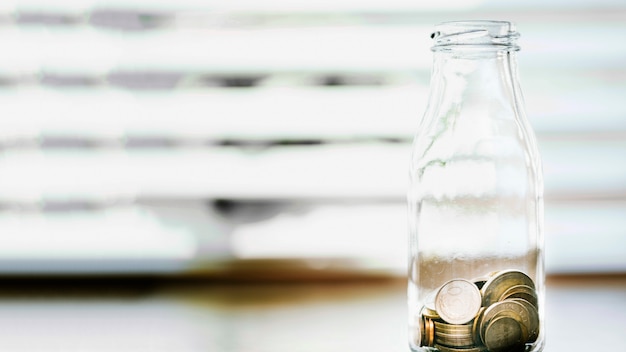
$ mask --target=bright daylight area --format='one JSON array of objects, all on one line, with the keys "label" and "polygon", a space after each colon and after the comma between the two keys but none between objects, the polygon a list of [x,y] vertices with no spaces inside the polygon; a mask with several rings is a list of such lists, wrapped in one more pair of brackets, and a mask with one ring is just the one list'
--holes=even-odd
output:
[{"label": "bright daylight area", "polygon": [[[401,302],[407,267],[407,219],[406,200],[411,142],[426,106],[432,65],[431,32],[438,22],[467,19],[497,19],[515,22],[520,33],[519,69],[528,118],[536,134],[543,161],[545,189],[545,264],[548,277],[623,275],[626,271],[626,68],[626,3],[614,0],[538,1],[451,0],[430,2],[401,0],[270,1],[225,0],[90,0],[84,1],[2,0],[0,12],[0,282],[47,281],[43,294],[56,295],[51,287],[73,288],[66,280],[81,277],[97,285],[113,278],[132,281],[139,277],[235,282],[393,280],[383,291]],[[348,297],[365,297],[374,314],[404,323],[403,306],[388,310],[385,295],[368,285],[294,292],[304,303],[298,309],[265,311],[255,301],[223,288],[216,290],[185,286],[133,305],[137,287],[122,292],[123,300],[88,301],[59,298],[50,306],[37,289],[25,289],[27,300],[10,290],[0,297],[0,345],[14,351],[73,350],[112,351],[255,351],[286,351],[288,347],[268,338],[279,328],[293,341],[312,338],[315,342],[300,351],[364,350],[358,337],[342,341],[342,316],[351,315],[351,322],[368,320],[365,315],[352,315],[359,305]],[[407,344],[403,325],[372,341],[367,350],[401,350]],[[8,317],[30,324],[41,339],[25,343],[26,333]],[[259,288],[258,296],[281,301],[278,287]],[[366,335],[375,334],[379,326],[370,321],[362,328]],[[126,332],[110,329],[126,316]],[[210,309],[208,316],[194,315],[195,309]],[[327,317],[318,300],[332,306]],[[301,321],[307,314],[319,316],[306,324]],[[95,332],[109,329],[105,339]],[[248,308],[261,314],[247,317]],[[170,294],[179,298],[159,302]]]},{"label": "bright daylight area", "polygon": [[481,14],[511,18],[522,29],[520,71],[529,118],[538,136],[544,164],[546,195],[546,261],[548,272],[619,271],[626,269],[624,227],[626,164],[621,160],[626,150],[623,93],[623,58],[626,52],[619,43],[626,29],[610,2],[588,4],[582,1],[548,5],[538,2],[509,2],[505,5],[478,1],[453,1],[426,5],[399,0],[318,2],[298,5],[292,2],[202,1],[165,2],[34,1],[4,2],[0,38],[5,49],[0,66],[2,107],[0,177],[0,273],[71,273],[76,271],[115,273],[179,273],[208,271],[248,259],[326,259],[350,271],[373,270],[402,276],[406,266],[406,224],[405,201],[410,143],[425,107],[431,64],[429,32],[434,24],[452,18]]}]

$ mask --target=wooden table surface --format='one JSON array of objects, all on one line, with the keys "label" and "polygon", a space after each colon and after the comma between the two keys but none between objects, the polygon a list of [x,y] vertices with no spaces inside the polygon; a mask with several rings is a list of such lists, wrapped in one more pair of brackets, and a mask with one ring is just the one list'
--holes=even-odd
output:
[{"label": "wooden table surface", "polygon": [[[222,283],[194,281],[128,280],[72,280],[0,280],[0,351],[169,351],[265,352],[298,351],[333,352],[359,351],[394,352],[407,351],[405,284],[403,280],[381,280],[342,282],[291,283]],[[608,276],[549,277],[546,304],[547,352],[567,352],[585,350],[626,351],[626,275]]]}]

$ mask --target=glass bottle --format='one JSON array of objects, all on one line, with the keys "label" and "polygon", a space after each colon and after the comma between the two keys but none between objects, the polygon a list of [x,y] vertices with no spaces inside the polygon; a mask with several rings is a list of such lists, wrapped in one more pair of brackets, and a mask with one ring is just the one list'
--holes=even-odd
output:
[{"label": "glass bottle", "polygon": [[525,115],[523,100],[518,78],[516,56],[519,48],[515,42],[519,36],[513,23],[501,21],[463,21],[438,24],[432,36],[434,57],[429,101],[415,137],[411,162],[408,201],[410,236],[408,293],[410,346],[412,351],[543,351],[545,333],[544,322],[543,184],[541,162],[534,135]]}]

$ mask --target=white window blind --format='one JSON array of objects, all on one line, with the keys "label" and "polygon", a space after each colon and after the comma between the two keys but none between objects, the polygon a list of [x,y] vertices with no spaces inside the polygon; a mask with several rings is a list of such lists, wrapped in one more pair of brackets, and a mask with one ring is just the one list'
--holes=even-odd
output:
[{"label": "white window blind", "polygon": [[538,137],[543,157],[546,189],[546,260],[549,273],[626,271],[626,219],[626,141],[625,68],[626,5],[618,1],[447,1],[431,2],[401,1],[198,1],[27,1],[3,1],[0,5],[0,168],[0,275],[33,274],[182,274],[228,275],[303,269],[328,273],[404,275],[407,233],[404,204],[410,143],[426,103],[431,63],[429,32],[435,23],[448,20],[480,18],[516,21],[521,35],[520,72],[529,117]]}]

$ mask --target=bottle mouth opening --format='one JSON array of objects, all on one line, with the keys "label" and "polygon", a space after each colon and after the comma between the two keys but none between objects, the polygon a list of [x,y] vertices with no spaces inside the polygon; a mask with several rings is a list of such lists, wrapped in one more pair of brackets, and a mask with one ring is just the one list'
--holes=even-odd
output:
[{"label": "bottle mouth opening", "polygon": [[445,22],[435,26],[435,30],[430,36],[434,40],[433,51],[441,51],[464,50],[517,51],[520,49],[516,42],[520,35],[516,30],[515,26],[512,22],[504,21],[474,20],[463,21]]}]

